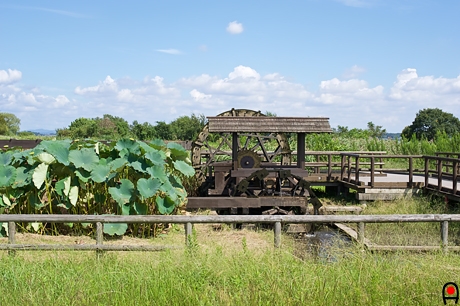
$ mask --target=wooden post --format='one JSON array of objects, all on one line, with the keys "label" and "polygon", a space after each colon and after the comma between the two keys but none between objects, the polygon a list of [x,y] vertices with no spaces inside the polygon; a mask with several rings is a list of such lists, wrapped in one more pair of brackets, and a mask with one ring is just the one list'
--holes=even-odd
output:
[{"label": "wooden post", "polygon": [[370,180],[371,187],[374,187],[375,183],[375,177],[374,173],[375,169],[375,159],[373,155],[371,158],[371,182]]},{"label": "wooden post", "polygon": [[355,184],[359,185],[359,166],[360,168],[359,159],[359,154],[355,159],[355,182],[356,180]]},{"label": "wooden post", "polygon": [[303,170],[305,170],[305,133],[298,133],[297,136],[297,167]]},{"label": "wooden post", "polygon": [[448,249],[448,221],[444,221],[442,222],[441,223],[441,234],[442,244],[442,248],[445,253],[447,253]]},{"label": "wooden post", "polygon": [[[96,245],[98,246],[102,246],[103,242],[103,223],[101,222],[96,222]],[[102,250],[96,250],[96,257],[99,258],[104,254],[104,251]]]},{"label": "wooden post", "polygon": [[328,181],[332,179],[332,164],[331,166],[332,160],[332,156],[329,152],[328,157],[328,172],[327,179]]},{"label": "wooden post", "polygon": [[443,164],[442,160],[438,160],[437,164],[438,166],[438,191],[441,191],[442,189],[442,178],[443,170],[442,172],[443,168],[442,170],[443,166]]},{"label": "wooden post", "polygon": [[453,164],[453,193],[455,194],[457,193],[457,189],[458,173],[459,163],[456,161],[454,161]]},{"label": "wooden post", "polygon": [[359,222],[358,224],[357,239],[362,248],[363,245],[364,247],[364,239],[365,223],[363,222]]},{"label": "wooden post", "polygon": [[279,248],[281,244],[281,222],[277,221],[276,223],[275,221],[274,232],[274,244],[275,248]]},{"label": "wooden post", "polygon": [[413,158],[411,157],[409,157],[409,186],[412,187],[413,181]]},{"label": "wooden post", "polygon": [[425,181],[424,186],[427,187],[428,187],[429,179],[429,161],[428,157],[425,157]]},{"label": "wooden post", "polygon": [[235,170],[239,168],[238,161],[238,152],[239,150],[238,145],[238,134],[235,132],[233,132],[232,135],[232,158],[233,170]]},{"label": "wooden post", "polygon": [[192,236],[192,223],[188,222],[185,225],[185,240],[186,246],[189,246],[191,241],[190,240]]},{"label": "wooden post", "polygon": [[[15,243],[16,223],[11,221],[9,222],[8,223],[8,244],[15,244]],[[9,250],[8,253],[10,255],[15,255],[16,253],[16,251],[14,250]]]}]

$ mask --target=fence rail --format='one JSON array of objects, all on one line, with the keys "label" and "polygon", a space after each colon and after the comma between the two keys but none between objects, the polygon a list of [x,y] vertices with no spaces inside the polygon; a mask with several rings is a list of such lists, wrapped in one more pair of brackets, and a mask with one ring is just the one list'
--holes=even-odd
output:
[{"label": "fence rail", "polygon": [[[365,223],[398,223],[421,222],[439,222],[441,229],[440,246],[372,246],[371,250],[388,250],[393,249],[416,250],[426,250],[441,249],[445,251],[452,250],[460,250],[460,246],[448,246],[448,230],[449,222],[460,222],[460,214],[425,214],[403,215],[266,215],[225,215],[161,216],[157,215],[127,216],[76,215],[0,215],[0,223],[8,222],[8,244],[0,244],[0,250],[8,250],[12,252],[19,250],[95,250],[98,254],[104,251],[153,251],[162,250],[171,246],[119,245],[103,245],[103,223],[172,223],[185,225],[185,244],[190,243],[193,224],[208,223],[261,223],[274,225],[274,246],[278,248],[281,244],[281,232],[282,224],[289,224],[293,223],[306,224],[310,223],[315,224],[354,223],[358,224],[357,241],[364,246],[365,237],[364,233]],[[69,222],[80,223],[91,223],[96,224],[96,245],[61,245],[17,244],[15,238],[17,222],[44,222],[65,223]]]}]

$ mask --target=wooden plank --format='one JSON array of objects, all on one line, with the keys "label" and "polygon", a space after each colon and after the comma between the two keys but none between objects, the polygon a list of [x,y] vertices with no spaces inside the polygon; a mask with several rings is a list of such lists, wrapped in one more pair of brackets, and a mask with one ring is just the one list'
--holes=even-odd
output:
[{"label": "wooden plank", "polygon": [[263,116],[259,117],[231,117],[220,116],[216,117],[207,117],[208,119],[209,132],[224,132],[228,133],[235,132],[244,132],[255,133],[259,132],[278,133],[315,133],[332,132],[329,122],[329,118],[323,117],[267,117]]},{"label": "wooden plank", "polygon": [[274,206],[283,207],[289,206],[298,207],[302,207],[307,205],[307,198],[303,197],[280,197],[275,196],[271,197],[259,197],[255,198],[241,197],[192,197],[188,198],[187,209],[197,209],[202,208],[215,209],[224,208],[245,207],[249,208],[270,207],[276,207]]},{"label": "wooden plank", "polygon": [[[278,221],[285,223],[355,223],[362,222],[367,223],[422,222],[438,222],[447,221],[460,222],[460,214],[432,214],[378,215],[195,215],[191,216],[179,215],[130,215],[126,216],[122,215],[80,215],[38,214],[34,215],[22,214],[0,214],[0,222],[7,222],[11,221],[20,222],[53,222],[60,223],[75,222],[94,223],[98,222],[109,223],[212,223],[273,223]],[[267,197],[266,199],[272,199],[277,204],[276,200],[288,199],[287,197]],[[296,199],[290,197],[289,199]],[[298,199],[304,199],[299,197]]]},{"label": "wooden plank", "polygon": [[72,250],[103,251],[160,251],[168,249],[175,249],[180,248],[177,246],[163,246],[141,245],[111,245],[81,244],[68,245],[42,244],[0,244],[0,250]]}]

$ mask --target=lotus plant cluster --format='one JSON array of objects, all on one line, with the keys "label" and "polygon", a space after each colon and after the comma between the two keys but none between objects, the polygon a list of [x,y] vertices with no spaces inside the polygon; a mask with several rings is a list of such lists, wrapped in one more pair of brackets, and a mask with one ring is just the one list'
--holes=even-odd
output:
[{"label": "lotus plant cluster", "polygon": [[[194,168],[190,165],[189,154],[181,145],[172,142],[167,144],[160,140],[145,142],[128,139],[123,139],[107,145],[96,141],[72,141],[68,140],[50,141],[43,141],[36,147],[28,150],[10,149],[0,153],[0,213],[21,214],[112,214],[122,215],[171,214],[185,204],[187,195],[182,183],[182,179],[194,176]],[[111,234],[123,234],[127,228],[127,224],[120,224],[117,228],[114,223],[113,226],[104,226],[104,232]],[[43,225],[35,224],[28,224],[26,229],[38,231],[45,229]],[[6,224],[0,224],[0,233],[5,234]],[[73,228],[72,223],[67,226]]]}]

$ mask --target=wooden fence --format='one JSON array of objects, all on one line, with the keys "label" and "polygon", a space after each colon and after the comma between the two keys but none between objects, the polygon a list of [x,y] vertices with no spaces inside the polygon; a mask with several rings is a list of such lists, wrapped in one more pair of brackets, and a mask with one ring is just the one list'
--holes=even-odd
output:
[{"label": "wooden fence", "polygon": [[[272,224],[274,233],[274,246],[277,248],[281,246],[281,232],[282,224],[305,224],[309,223],[313,224],[358,223],[357,240],[364,248],[365,236],[365,223],[396,223],[419,222],[438,222],[441,227],[440,246],[372,246],[372,250],[415,250],[419,251],[441,249],[445,251],[452,250],[460,251],[460,246],[448,246],[448,232],[449,222],[460,222],[460,215],[456,214],[390,215],[220,215],[167,216],[159,215],[119,216],[95,215],[14,215],[0,215],[0,223],[8,222],[8,244],[0,244],[0,250],[8,250],[12,252],[19,250],[93,250],[99,253],[105,251],[153,251],[162,250],[169,247],[164,246],[126,245],[103,245],[103,223],[162,223],[185,224],[185,242],[187,246],[190,242],[193,224],[210,223],[255,223]],[[92,245],[79,245],[17,244],[15,240],[17,222],[84,223],[92,223],[96,225],[96,243]]]}]

